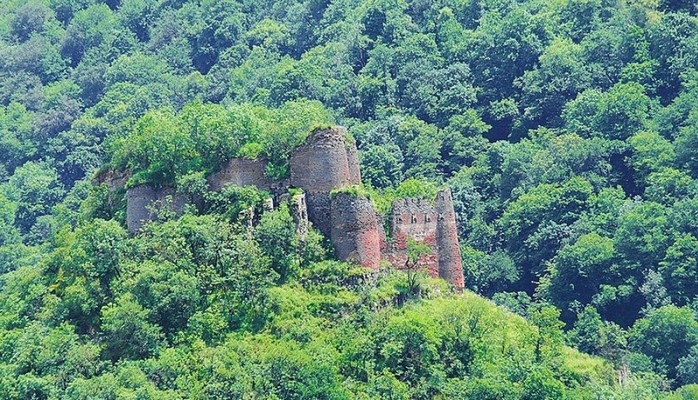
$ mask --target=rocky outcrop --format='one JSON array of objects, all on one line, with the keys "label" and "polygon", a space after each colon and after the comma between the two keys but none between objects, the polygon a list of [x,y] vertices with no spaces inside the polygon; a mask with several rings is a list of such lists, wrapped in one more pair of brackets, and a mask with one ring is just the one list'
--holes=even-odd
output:
[{"label": "rocky outcrop", "polygon": [[130,171],[116,170],[109,169],[100,173],[94,178],[93,182],[98,185],[106,185],[110,192],[114,192],[118,190],[123,189],[128,181],[131,177]]}]

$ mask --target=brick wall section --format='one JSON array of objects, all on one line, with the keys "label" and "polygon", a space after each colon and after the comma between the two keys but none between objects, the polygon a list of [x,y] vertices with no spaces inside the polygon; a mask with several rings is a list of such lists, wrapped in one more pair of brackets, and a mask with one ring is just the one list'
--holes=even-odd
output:
[{"label": "brick wall section", "polygon": [[242,158],[236,158],[230,160],[223,165],[220,170],[208,176],[207,180],[210,190],[217,191],[228,185],[247,186],[254,186],[263,190],[269,190],[274,182],[265,175],[265,170],[267,162],[263,159],[257,160],[253,160]]},{"label": "brick wall section", "polygon": [[427,270],[432,277],[440,277],[452,284],[457,291],[462,291],[464,287],[463,272],[454,210],[450,190],[446,189],[438,192],[434,207],[429,201],[422,199],[401,199],[393,202],[391,216],[391,240],[382,246],[383,257],[397,268],[404,268],[407,260],[407,239],[411,238],[417,241],[426,243],[431,248],[431,252],[419,260],[419,266]]},{"label": "brick wall section", "polygon": [[455,213],[450,189],[444,189],[437,194],[436,205],[437,221],[436,238],[439,251],[438,263],[439,267],[439,276],[452,284],[457,291],[462,291],[464,287],[464,278],[457,229]]},{"label": "brick wall section", "polygon": [[384,258],[397,268],[405,268],[407,261],[407,242],[409,238],[426,243],[431,248],[431,252],[421,257],[418,263],[419,267],[427,270],[432,277],[439,277],[437,234],[436,211],[429,201],[423,199],[407,198],[394,201],[392,205],[391,220],[391,240],[388,244]]},{"label": "brick wall section", "polygon": [[332,197],[331,210],[331,240],[335,249],[335,254],[338,259],[353,262],[369,268],[378,268],[381,260],[380,245],[380,234],[382,229],[379,225],[371,200],[348,193],[337,193]]},{"label": "brick wall section", "polygon": [[131,188],[126,191],[127,202],[126,217],[126,222],[128,230],[132,233],[136,233],[141,230],[143,226],[146,222],[154,220],[158,217],[158,210],[172,212],[178,215],[182,214],[186,203],[186,199],[183,195],[179,194],[172,188],[155,188],[154,186],[145,184]]},{"label": "brick wall section", "polygon": [[332,128],[330,129],[317,131],[307,139],[306,143],[293,152],[290,162],[291,185],[302,189],[307,192],[329,192],[335,189],[354,184],[359,184],[360,180],[350,172],[347,150],[344,137],[346,131],[342,128]]}]

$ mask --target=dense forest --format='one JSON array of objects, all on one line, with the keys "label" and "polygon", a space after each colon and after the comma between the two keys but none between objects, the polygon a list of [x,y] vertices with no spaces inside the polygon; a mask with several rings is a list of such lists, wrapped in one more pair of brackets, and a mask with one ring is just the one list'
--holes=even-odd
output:
[{"label": "dense forest", "polygon": [[[2,0],[0,12],[0,399],[559,399],[698,398],[698,9],[691,0],[144,0]],[[445,283],[415,271],[371,270],[335,261],[326,239],[315,230],[301,240],[286,205],[264,213],[252,231],[239,220],[240,210],[259,206],[265,195],[250,187],[207,192],[204,177],[232,157],[266,157],[270,178],[287,176],[289,154],[316,128],[336,124],[346,126],[359,147],[364,189],[382,211],[397,197],[431,193],[442,185],[451,188],[457,214],[467,293],[455,295]],[[135,236],[125,230],[123,193],[98,184],[98,176],[123,169],[133,173],[126,186],[151,183],[200,194],[207,204],[178,218],[167,214]]]}]

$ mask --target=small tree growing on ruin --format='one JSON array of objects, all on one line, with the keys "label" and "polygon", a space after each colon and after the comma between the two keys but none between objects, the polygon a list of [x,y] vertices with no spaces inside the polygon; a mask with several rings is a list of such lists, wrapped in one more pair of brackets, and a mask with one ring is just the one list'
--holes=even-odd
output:
[{"label": "small tree growing on ruin", "polygon": [[406,249],[407,257],[404,268],[407,274],[407,295],[411,297],[421,297],[421,289],[419,279],[418,279],[421,273],[420,259],[431,252],[431,248],[425,243],[408,237]]}]

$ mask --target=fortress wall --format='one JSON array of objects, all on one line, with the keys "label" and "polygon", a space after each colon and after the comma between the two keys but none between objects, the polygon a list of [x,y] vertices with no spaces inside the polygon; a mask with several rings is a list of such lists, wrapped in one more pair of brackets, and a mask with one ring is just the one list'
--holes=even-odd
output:
[{"label": "fortress wall", "polygon": [[127,227],[130,232],[133,233],[140,231],[145,222],[152,220],[154,216],[149,209],[149,206],[157,200],[157,194],[155,188],[150,185],[141,185],[126,190],[127,201],[126,220]]},{"label": "fortress wall", "polygon": [[[309,220],[332,241],[338,258],[373,268],[379,267],[381,257],[397,268],[405,268],[407,261],[407,243],[410,238],[428,245],[431,251],[418,260],[418,267],[427,270],[432,277],[440,277],[448,281],[460,292],[465,285],[454,210],[450,190],[439,191],[434,207],[428,200],[408,198],[394,201],[390,218],[391,239],[386,240],[381,217],[377,215],[370,200],[347,193],[330,194],[332,190],[360,183],[359,165],[355,143],[345,143],[345,131],[341,127],[316,132],[290,157],[291,178],[287,181],[273,182],[264,175],[266,164],[265,160],[232,159],[220,171],[207,177],[211,190],[219,190],[230,183],[241,186],[250,185],[276,193],[277,197],[288,196],[287,187],[294,186],[303,189],[304,193],[290,198],[289,205],[300,235],[305,236]],[[144,223],[157,218],[158,210],[182,214],[187,199],[170,188],[157,189],[151,185],[142,185],[127,190],[127,227],[132,234],[140,231]],[[107,184],[111,188],[123,187],[129,177],[127,173],[106,173],[97,178],[98,182]]]},{"label": "fortress wall", "polygon": [[462,291],[464,287],[464,279],[461,255],[459,245],[455,213],[450,189],[446,189],[438,192],[435,210],[437,214],[437,220],[436,239],[439,250],[438,265],[439,263],[439,276],[453,285],[457,291]]},{"label": "fortress wall", "polygon": [[253,160],[242,158],[236,158],[230,160],[222,166],[220,170],[208,176],[207,180],[210,190],[217,191],[228,185],[247,186],[254,186],[263,190],[269,190],[274,182],[265,175],[266,164],[266,160]]},{"label": "fortress wall", "polygon": [[331,238],[337,258],[344,261],[350,261],[371,268],[378,268],[381,260],[380,247],[380,234],[382,230],[378,223],[372,203],[369,199],[346,193],[338,193],[332,197],[331,210]]},{"label": "fortress wall", "polygon": [[174,188],[163,188],[157,189],[151,185],[146,184],[131,188],[126,191],[127,202],[126,217],[126,222],[129,232],[136,233],[141,230],[145,223],[158,218],[158,211],[164,211],[173,212],[177,215],[181,215],[187,202],[185,196],[177,193]]},{"label": "fortress wall", "polygon": [[435,277],[439,276],[436,213],[434,208],[427,200],[421,199],[408,198],[393,201],[391,217],[391,235],[392,241],[388,245],[387,251],[384,255],[386,259],[397,268],[405,268],[407,261],[407,246],[408,238],[427,244],[433,251],[421,257],[418,263],[420,267],[428,270],[430,276]]}]

